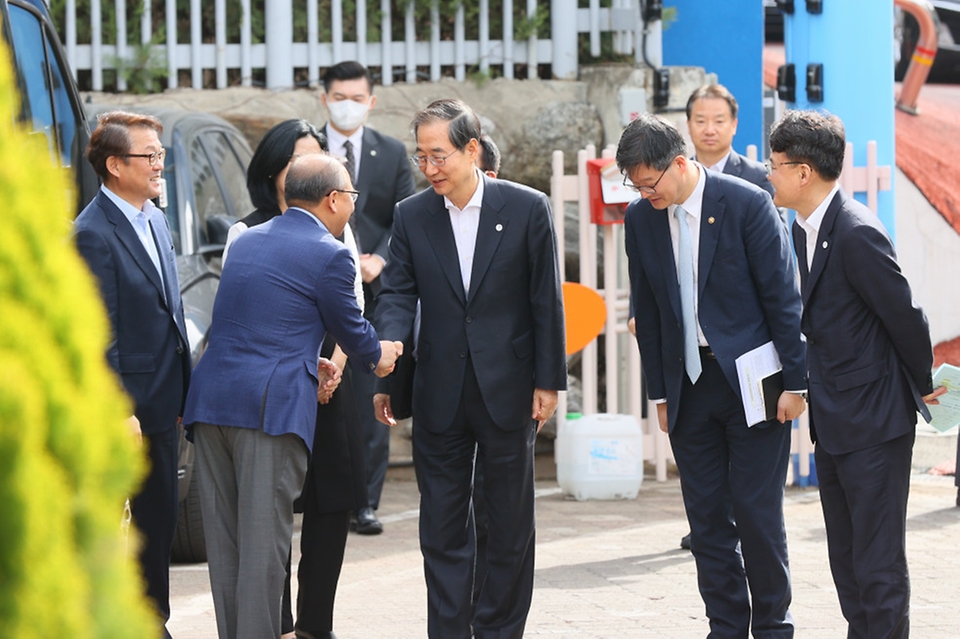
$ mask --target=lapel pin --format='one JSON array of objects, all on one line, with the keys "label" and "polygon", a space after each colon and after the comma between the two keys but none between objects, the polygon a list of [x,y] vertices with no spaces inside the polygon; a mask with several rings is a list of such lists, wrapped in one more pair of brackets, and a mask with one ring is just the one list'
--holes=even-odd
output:
[{"label": "lapel pin", "polygon": [[370,151],[370,155],[375,157],[377,155],[377,151],[375,149],[371,149]]},{"label": "lapel pin", "polygon": [[714,224],[715,222],[715,218],[711,216],[711,217],[708,218],[708,223],[710,224]]},{"label": "lapel pin", "polygon": [[826,241],[825,240],[822,244],[822,248],[825,249],[828,247],[828,242]]},{"label": "lapel pin", "polygon": [[495,228],[495,229],[497,232],[501,232],[503,228],[502,224],[497,224]]}]

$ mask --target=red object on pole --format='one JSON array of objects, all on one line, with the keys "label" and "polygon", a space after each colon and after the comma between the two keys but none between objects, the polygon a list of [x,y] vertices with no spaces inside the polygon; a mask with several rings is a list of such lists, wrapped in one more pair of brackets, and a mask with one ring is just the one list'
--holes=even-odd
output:
[{"label": "red object on pole", "polygon": [[897,100],[896,106],[903,111],[914,115],[918,115],[917,102],[919,93],[921,88],[926,81],[936,55],[938,43],[936,15],[933,5],[927,0],[894,0],[894,4],[912,15],[917,21],[920,28],[919,39],[912,55],[911,61],[902,83],[900,94]]}]

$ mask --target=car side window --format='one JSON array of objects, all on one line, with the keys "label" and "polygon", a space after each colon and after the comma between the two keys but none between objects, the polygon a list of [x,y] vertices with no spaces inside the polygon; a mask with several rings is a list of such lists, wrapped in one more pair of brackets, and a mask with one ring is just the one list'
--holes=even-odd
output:
[{"label": "car side window", "polygon": [[66,167],[70,167],[82,161],[82,154],[77,127],[82,117],[78,117],[74,112],[74,107],[70,99],[69,86],[70,79],[66,70],[62,67],[53,50],[49,39],[46,39],[47,55],[50,62],[50,67],[54,113],[56,124],[56,137],[58,142],[62,165]]},{"label": "car side window", "polygon": [[50,76],[47,70],[47,59],[48,49],[45,42],[42,27],[37,17],[23,8],[9,5],[11,33],[15,52],[15,63],[20,77],[22,114],[25,120],[30,123],[33,132],[46,136],[51,153],[57,152],[54,113],[49,82]]},{"label": "car side window", "polygon": [[225,204],[224,195],[221,191],[213,165],[205,150],[200,136],[194,138],[190,143],[188,151],[190,158],[191,177],[194,195],[194,201],[197,208],[196,214],[198,247],[209,244],[206,221],[211,216],[226,216],[228,212]]},{"label": "car side window", "polygon": [[247,215],[253,209],[246,183],[246,166],[249,162],[249,156],[244,164],[238,156],[236,149],[242,147],[238,142],[230,140],[233,136],[221,131],[209,131],[202,134],[215,166],[220,169],[226,199],[233,210],[228,213],[238,219]]}]

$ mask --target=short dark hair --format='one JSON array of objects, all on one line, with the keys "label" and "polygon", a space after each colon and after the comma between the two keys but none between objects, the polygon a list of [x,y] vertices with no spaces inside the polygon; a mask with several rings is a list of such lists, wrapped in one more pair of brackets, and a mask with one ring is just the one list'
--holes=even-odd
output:
[{"label": "short dark hair", "polygon": [[325,155],[316,155],[297,159],[293,162],[288,171],[284,183],[285,197],[289,205],[297,203],[312,205],[316,205],[333,191],[346,189],[350,187],[349,177],[343,163],[333,157]]},{"label": "short dark hair", "polygon": [[304,119],[290,119],[279,123],[270,129],[260,141],[248,167],[247,176],[247,187],[252,203],[257,209],[277,211],[279,207],[275,178],[289,163],[298,140],[308,136],[313,137],[324,151],[328,150],[326,135]]},{"label": "short dark hair", "polygon": [[690,120],[694,103],[698,100],[703,99],[722,99],[726,101],[730,109],[731,117],[736,120],[738,113],[738,104],[735,98],[726,87],[720,84],[708,84],[700,87],[693,91],[688,99],[686,106],[686,116]]},{"label": "short dark hair", "polygon": [[479,139],[481,152],[478,159],[480,169],[484,172],[489,171],[498,174],[500,170],[501,160],[501,154],[496,144],[489,135],[483,134]]},{"label": "short dark hair", "polygon": [[[121,156],[130,153],[132,142],[128,131],[133,128],[142,128],[155,130],[158,136],[162,133],[163,127],[159,119],[150,115],[120,111],[109,111],[98,116],[98,124],[91,136],[85,155],[98,176],[105,182],[110,176],[105,163],[110,156]],[[129,163],[129,158],[123,158],[125,163]]]},{"label": "short dark hair", "polygon": [[371,96],[373,93],[373,80],[372,76],[367,68],[359,62],[350,60],[338,63],[326,69],[323,75],[322,80],[325,92],[329,93],[332,83],[336,81],[341,81],[352,80],[360,78],[366,78]]},{"label": "short dark hair", "polygon": [[412,127],[415,138],[420,126],[436,122],[449,122],[449,140],[458,151],[464,149],[471,139],[481,140],[482,132],[481,123],[474,111],[463,101],[455,99],[442,99],[433,102],[416,113],[412,121]]},{"label": "short dark hair", "polygon": [[786,111],[783,117],[772,126],[769,138],[771,152],[783,153],[792,161],[798,161],[809,165],[822,177],[827,180],[837,180],[842,172],[846,146],[844,126],[839,117],[824,111],[800,110]]},{"label": "short dark hair", "polygon": [[681,134],[674,126],[662,119],[649,113],[643,113],[627,125],[621,136],[616,153],[616,162],[621,172],[627,172],[641,166],[647,166],[655,170],[665,170],[676,157],[686,155],[686,144]]}]

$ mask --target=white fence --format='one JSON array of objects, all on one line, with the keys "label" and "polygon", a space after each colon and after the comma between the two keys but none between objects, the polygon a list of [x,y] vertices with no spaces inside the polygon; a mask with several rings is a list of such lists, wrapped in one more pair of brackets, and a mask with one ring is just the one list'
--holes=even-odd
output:
[{"label": "white fence", "polygon": [[[165,22],[161,33],[153,22],[155,0],[143,0],[139,34],[132,42],[127,30],[128,0],[113,1],[115,33],[104,38],[104,6],[100,0],[89,0],[90,42],[78,42],[77,0],[67,0],[63,40],[73,73],[89,71],[91,89],[98,91],[104,88],[104,72],[130,63],[137,49],[149,48],[152,58],[166,61],[167,87],[178,87],[181,71],[190,71],[190,87],[204,89],[206,72],[213,72],[213,87],[226,88],[229,75],[244,87],[253,84],[254,72],[263,70],[267,88],[293,87],[295,70],[305,68],[309,85],[317,85],[321,69],[343,60],[358,60],[380,75],[384,86],[392,83],[396,74],[410,84],[424,75],[434,82],[446,73],[462,81],[471,69],[489,75],[494,67],[503,77],[514,78],[515,65],[527,65],[527,77],[538,77],[538,65],[550,65],[550,76],[560,79],[577,79],[579,33],[589,33],[590,55],[596,57],[601,54],[601,34],[613,33],[613,52],[642,59],[641,45],[643,28],[638,0],[589,0],[589,7],[578,8],[578,0],[539,0],[523,0],[527,22],[549,6],[550,21],[537,31],[549,31],[548,38],[535,33],[523,40],[515,40],[515,11],[514,0],[500,0],[502,33],[491,33],[491,0],[478,0],[477,25],[468,25],[478,38],[468,40],[464,2],[458,4],[453,15],[441,15],[440,0],[430,0],[429,30],[418,33],[414,0],[396,2],[404,13],[402,38],[394,39],[394,2],[385,0],[359,0],[351,19],[356,38],[345,40],[343,0],[328,0],[329,13],[320,13],[318,0],[306,0],[307,40],[294,42],[294,8],[292,0],[265,0],[263,43],[254,43],[251,21],[251,0],[240,0],[239,40],[227,41],[227,0],[189,0],[189,42],[179,42],[177,0],[163,0]],[[369,4],[379,13],[381,40],[366,41]],[[212,3],[214,8],[213,33],[204,33],[202,16]],[[441,25],[453,21],[453,38],[441,38]],[[319,24],[329,25],[330,41],[319,40]],[[116,89],[126,91],[126,77],[118,72]]]}]

